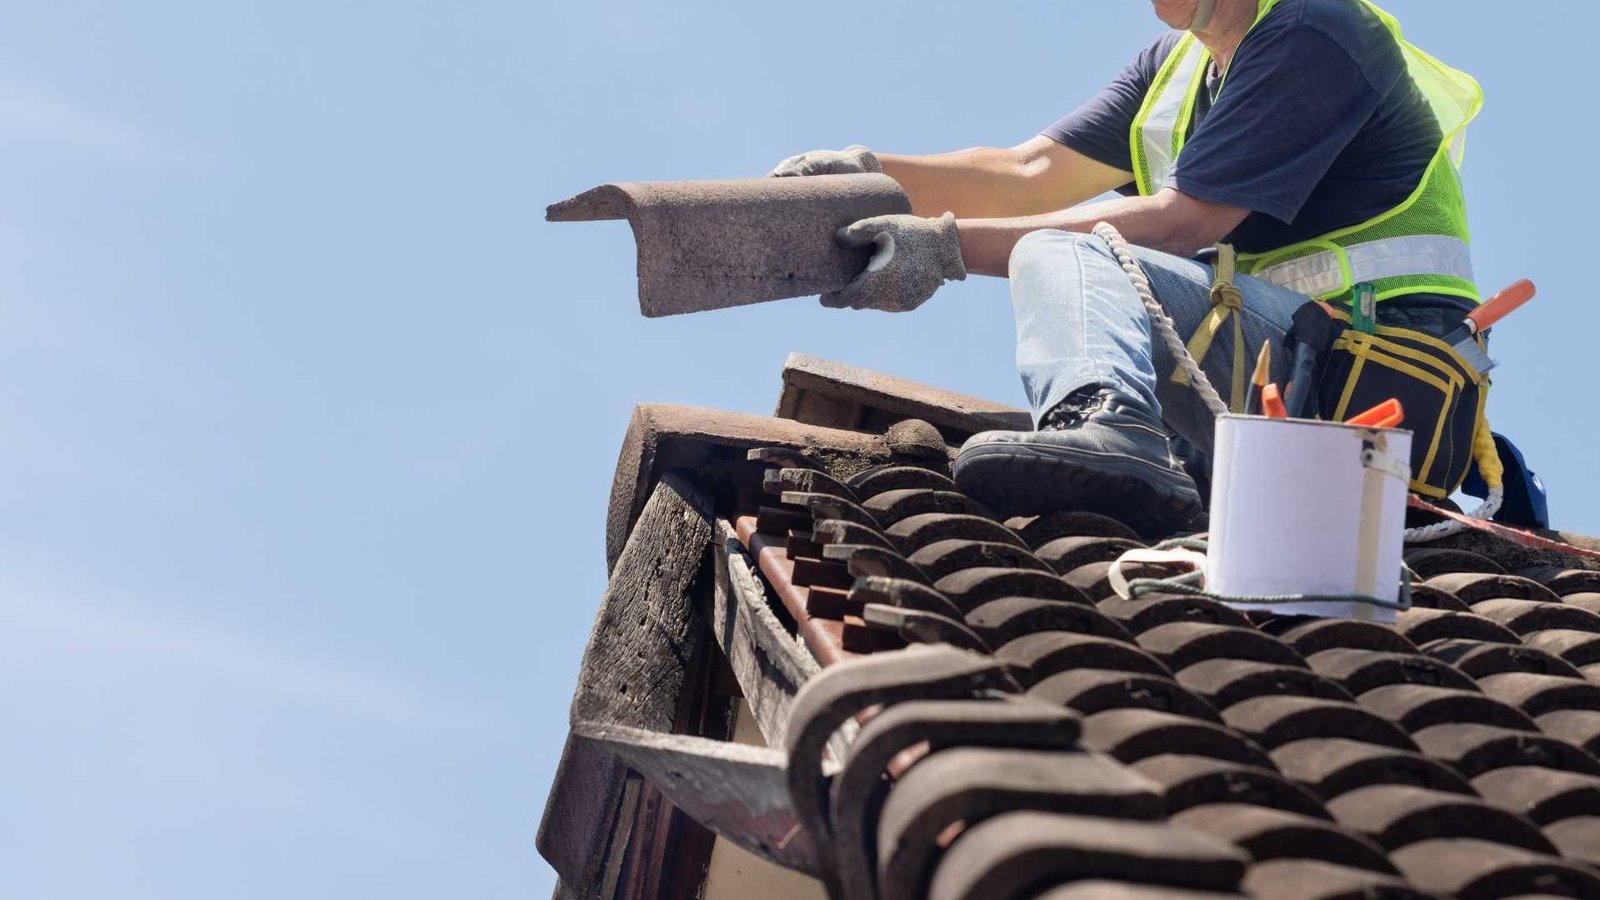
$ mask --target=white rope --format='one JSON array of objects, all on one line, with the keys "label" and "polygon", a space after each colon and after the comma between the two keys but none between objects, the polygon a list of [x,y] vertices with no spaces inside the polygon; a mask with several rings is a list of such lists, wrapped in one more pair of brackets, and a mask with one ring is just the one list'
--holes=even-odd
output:
[{"label": "white rope", "polygon": [[[1406,543],[1425,543],[1439,540],[1468,530],[1469,526],[1457,521],[1447,519],[1434,524],[1405,530],[1404,539]],[[1471,519],[1489,520],[1500,510],[1504,500],[1504,490],[1502,486],[1496,486],[1489,489],[1488,495],[1478,509],[1467,514]]]},{"label": "white rope", "polygon": [[[1093,233],[1106,243],[1131,282],[1149,314],[1154,329],[1184,372],[1202,401],[1216,417],[1225,414],[1230,410],[1188,350],[1171,319],[1157,301],[1150,284],[1131,247],[1114,226],[1102,221],[1094,227]],[[1438,540],[1466,531],[1468,526],[1452,520],[1446,520],[1432,525],[1405,530],[1404,541],[1408,543],[1424,543]],[[1503,487],[1491,487],[1483,504],[1468,516],[1488,521],[1501,508],[1504,498]]]},{"label": "white rope", "polygon": [[1188,378],[1203,402],[1216,417],[1230,411],[1199,365],[1189,353],[1173,322],[1157,301],[1147,278],[1135,256],[1132,248],[1112,225],[1102,222],[1094,226],[1093,233],[1105,242],[1134,286],[1149,315],[1153,327]]}]

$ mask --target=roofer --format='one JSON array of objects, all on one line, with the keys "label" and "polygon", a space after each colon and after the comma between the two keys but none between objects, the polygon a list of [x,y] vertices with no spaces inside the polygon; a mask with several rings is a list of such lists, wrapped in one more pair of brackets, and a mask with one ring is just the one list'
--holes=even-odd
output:
[{"label": "roofer", "polygon": [[[963,447],[954,468],[960,487],[1004,515],[1028,515],[1065,507],[1111,511],[1149,532],[1175,529],[1200,507],[1199,491],[1170,448],[1168,429],[1209,450],[1214,417],[1172,374],[1175,361],[1153,337],[1147,311],[1104,240],[1087,233],[1099,222],[1111,223],[1131,242],[1160,302],[1213,382],[1241,390],[1243,366],[1271,338],[1278,372],[1288,363],[1281,342],[1308,297],[1326,300],[1360,340],[1341,339],[1347,364],[1331,361],[1319,372],[1314,412],[1340,419],[1388,396],[1406,397],[1407,425],[1418,432],[1412,489],[1443,498],[1466,476],[1485,391],[1436,338],[1454,331],[1480,298],[1472,278],[1465,210],[1457,174],[1462,132],[1482,103],[1477,83],[1404,42],[1397,22],[1366,0],[1152,0],[1156,15],[1173,29],[1145,49],[1100,93],[1032,139],[1009,149],[974,149],[933,156],[881,155],[861,146],[792,156],[772,172],[782,176],[885,172],[905,187],[914,213],[866,219],[840,232],[841,244],[878,247],[868,270],[824,305],[902,311],[918,307],[944,282],[974,273],[1010,277],[1017,332],[1017,362],[1038,430],[979,434]],[[1374,322],[1361,321],[1361,296],[1379,301]],[[1191,259],[1221,241],[1214,266]],[[1111,190],[1122,198],[1088,202]]]}]

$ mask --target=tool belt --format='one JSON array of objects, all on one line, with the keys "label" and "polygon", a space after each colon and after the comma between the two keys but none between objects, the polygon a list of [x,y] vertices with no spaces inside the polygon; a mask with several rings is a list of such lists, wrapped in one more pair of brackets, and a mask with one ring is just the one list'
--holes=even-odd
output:
[{"label": "tool belt", "polygon": [[[1370,334],[1352,327],[1352,313],[1344,308],[1322,306],[1318,314],[1331,316],[1331,332],[1317,343],[1323,342],[1307,409],[1292,414],[1339,422],[1391,398],[1399,399],[1405,410],[1404,428],[1413,432],[1410,487],[1416,494],[1435,499],[1447,498],[1463,483],[1474,460],[1477,432],[1483,419],[1489,383],[1444,340],[1419,330],[1374,324]],[[1291,353],[1300,337],[1292,330],[1288,337]]]},{"label": "tool belt", "polygon": [[[1341,422],[1390,399],[1398,399],[1405,410],[1404,428],[1413,432],[1410,489],[1433,500],[1447,498],[1463,483],[1475,459],[1485,456],[1481,440],[1489,437],[1483,411],[1490,382],[1443,340],[1420,330],[1377,324],[1370,304],[1357,328],[1355,302],[1347,310],[1311,300],[1294,317],[1296,323],[1286,337],[1286,349],[1292,357],[1299,343],[1309,344],[1317,356],[1310,392],[1291,390],[1291,397],[1304,397],[1304,408],[1288,410],[1291,416]],[[1234,355],[1230,376],[1230,408],[1236,414],[1245,412],[1246,360],[1242,321],[1243,298],[1235,285],[1236,255],[1231,245],[1219,244],[1204,260],[1215,265],[1210,309],[1186,347],[1193,359],[1204,360],[1220,332],[1231,327]],[[1172,376],[1173,383],[1188,383],[1181,369]]]}]

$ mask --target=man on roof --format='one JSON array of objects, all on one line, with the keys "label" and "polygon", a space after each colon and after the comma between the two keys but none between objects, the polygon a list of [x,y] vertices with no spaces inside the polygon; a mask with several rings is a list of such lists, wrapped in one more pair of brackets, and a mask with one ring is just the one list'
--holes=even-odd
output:
[{"label": "man on roof", "polygon": [[[860,221],[840,233],[842,244],[878,246],[868,270],[824,305],[902,311],[918,307],[944,282],[974,273],[1010,278],[1018,341],[1017,362],[1038,430],[978,434],[963,447],[953,470],[961,488],[1006,516],[1070,508],[1111,512],[1152,535],[1177,529],[1202,507],[1198,490],[1170,447],[1170,432],[1209,450],[1214,418],[1190,388],[1173,381],[1174,360],[1158,340],[1132,283],[1093,226],[1109,222],[1132,244],[1159,302],[1225,398],[1268,338],[1277,350],[1273,371],[1287,374],[1282,340],[1307,298],[1326,299],[1346,322],[1353,300],[1376,299],[1376,323],[1356,328],[1377,341],[1425,338],[1428,356],[1477,304],[1458,172],[1460,132],[1482,104],[1476,83],[1404,42],[1397,22],[1366,0],[1151,0],[1156,16],[1173,29],[1150,44],[1104,89],[1036,137],[1008,149],[980,148],[933,156],[890,155],[861,147],[804,153],[780,163],[774,176],[885,172],[904,186],[915,212]],[[1443,358],[1436,378],[1396,365],[1382,384],[1320,381],[1314,412],[1342,418],[1365,393],[1399,391],[1392,378],[1451,389],[1438,399],[1439,441],[1414,458],[1414,489],[1443,497],[1463,479],[1483,399],[1474,382],[1457,391]],[[1198,252],[1223,243],[1211,265],[1194,260]],[[1436,429],[1408,414],[1408,427]],[[1238,291],[1213,289],[1230,279]]]}]

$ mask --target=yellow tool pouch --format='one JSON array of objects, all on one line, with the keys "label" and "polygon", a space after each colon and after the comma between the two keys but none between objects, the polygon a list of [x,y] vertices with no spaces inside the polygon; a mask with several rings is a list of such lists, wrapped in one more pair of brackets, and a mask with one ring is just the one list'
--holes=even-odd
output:
[{"label": "yellow tool pouch", "polygon": [[1443,500],[1462,484],[1474,459],[1474,448],[1490,384],[1449,345],[1439,338],[1417,330],[1377,325],[1371,335],[1348,327],[1352,317],[1347,311],[1335,308],[1332,317],[1343,325],[1318,367],[1315,395],[1318,415],[1328,421],[1344,421],[1393,397],[1402,403],[1406,419],[1402,427],[1413,432],[1411,490],[1425,497]]}]

